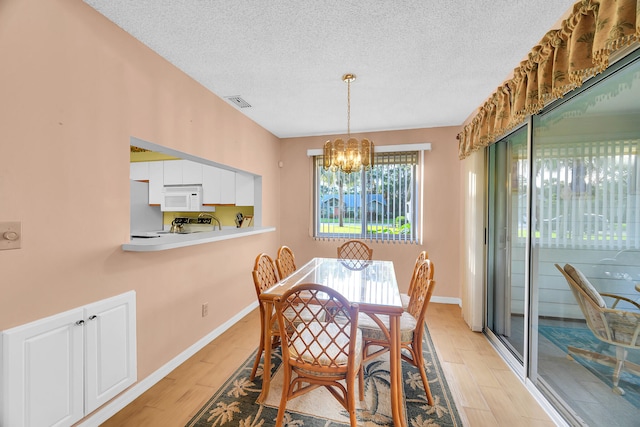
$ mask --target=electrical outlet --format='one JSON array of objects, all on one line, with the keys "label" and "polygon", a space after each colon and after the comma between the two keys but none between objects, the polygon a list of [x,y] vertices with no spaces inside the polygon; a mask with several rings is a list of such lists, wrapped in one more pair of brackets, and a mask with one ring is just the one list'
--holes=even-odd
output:
[{"label": "electrical outlet", "polygon": [[203,303],[202,306],[202,317],[204,317],[208,315],[208,303]]}]

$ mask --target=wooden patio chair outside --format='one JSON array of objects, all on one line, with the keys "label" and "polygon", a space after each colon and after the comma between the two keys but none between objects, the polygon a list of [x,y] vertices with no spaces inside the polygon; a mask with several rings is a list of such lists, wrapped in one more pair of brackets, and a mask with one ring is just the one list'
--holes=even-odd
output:
[{"label": "wooden patio chair outside", "polygon": [[[426,394],[428,405],[433,405],[433,400],[425,370],[423,352],[423,339],[425,324],[425,314],[436,284],[435,280],[430,278],[433,266],[430,260],[426,259],[417,268],[414,283],[408,307],[402,315],[400,320],[401,348],[407,351],[401,354],[402,359],[418,368]],[[383,325],[379,324],[370,317],[364,314],[360,314],[359,326],[362,332],[364,342],[363,357],[363,363],[379,356],[389,350],[389,316],[378,316]],[[368,351],[373,347],[382,347],[369,354]]]},{"label": "wooden patio chair outside", "polygon": [[[626,393],[619,385],[620,375],[623,369],[640,376],[640,366],[626,360],[628,349],[640,349],[640,305],[631,299],[618,295],[607,293],[599,293],[582,272],[568,263],[562,268],[559,264],[554,264],[566,280],[586,320],[588,327],[599,340],[615,347],[616,356],[614,357],[595,351],[568,346],[568,357],[576,355],[606,366],[614,368],[612,392],[622,396]],[[615,308],[622,300],[635,307],[638,311],[630,311]],[[613,299],[613,303],[609,307],[603,297]]]},{"label": "wooden patio chair outside", "polygon": [[[275,300],[276,313],[280,331],[287,331],[281,335],[284,372],[282,395],[275,426],[281,426],[288,401],[323,385],[342,405],[349,413],[351,427],[357,426],[355,402],[355,379],[361,368],[362,346],[362,337],[358,327],[358,304],[352,304],[335,290],[318,284],[300,284],[290,289]],[[360,376],[360,398],[363,398],[363,384]],[[316,313],[310,320],[305,313]]]},{"label": "wooden patio chair outside", "polygon": [[297,268],[295,263],[295,259],[294,255],[292,251],[289,247],[285,246],[281,246],[278,251],[276,261],[276,265],[278,272],[280,278],[282,279],[288,276],[294,272]]}]

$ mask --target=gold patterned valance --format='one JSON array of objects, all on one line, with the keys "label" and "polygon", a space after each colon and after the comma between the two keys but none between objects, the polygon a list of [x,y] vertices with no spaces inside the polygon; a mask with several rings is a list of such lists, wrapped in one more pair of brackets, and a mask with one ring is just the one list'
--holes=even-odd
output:
[{"label": "gold patterned valance", "polygon": [[561,28],[549,31],[514,71],[513,77],[498,88],[488,100],[480,107],[478,112],[458,136],[459,144],[459,158],[464,159],[474,151],[494,143],[496,139],[524,121],[528,115],[537,113],[549,102],[562,97],[566,93],[580,86],[584,80],[604,71],[608,67],[611,54],[633,43],[640,42],[640,0],[582,0],[574,5],[569,17],[562,22]]}]

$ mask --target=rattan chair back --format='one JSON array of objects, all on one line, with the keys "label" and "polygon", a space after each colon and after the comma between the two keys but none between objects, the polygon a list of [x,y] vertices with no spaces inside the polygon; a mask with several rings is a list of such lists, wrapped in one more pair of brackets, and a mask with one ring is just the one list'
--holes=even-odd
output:
[{"label": "rattan chair back", "polygon": [[357,240],[349,240],[337,248],[337,255],[339,259],[360,260],[371,260],[373,253],[373,249],[369,247],[361,241]]},{"label": "rattan chair back", "polygon": [[326,387],[350,414],[351,425],[356,427],[355,402],[355,379],[359,371],[362,353],[362,338],[358,326],[358,305],[350,303],[337,291],[319,284],[301,284],[292,288],[275,300],[276,313],[280,330],[287,332],[281,334],[284,372],[282,397],[276,423],[279,427],[282,423],[287,401],[321,386]]},{"label": "rattan chair back", "polygon": [[281,246],[278,251],[276,261],[276,265],[278,272],[279,276],[281,279],[286,277],[293,273],[297,268],[295,262],[295,258],[293,253],[291,249],[287,246]]}]

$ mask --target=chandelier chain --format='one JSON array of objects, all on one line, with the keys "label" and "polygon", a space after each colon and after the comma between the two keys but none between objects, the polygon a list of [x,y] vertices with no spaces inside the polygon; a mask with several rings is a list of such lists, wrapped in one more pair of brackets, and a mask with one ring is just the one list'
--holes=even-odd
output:
[{"label": "chandelier chain", "polygon": [[347,136],[350,137],[350,87],[351,81],[352,80],[348,79],[347,80],[348,89],[347,94]]}]

